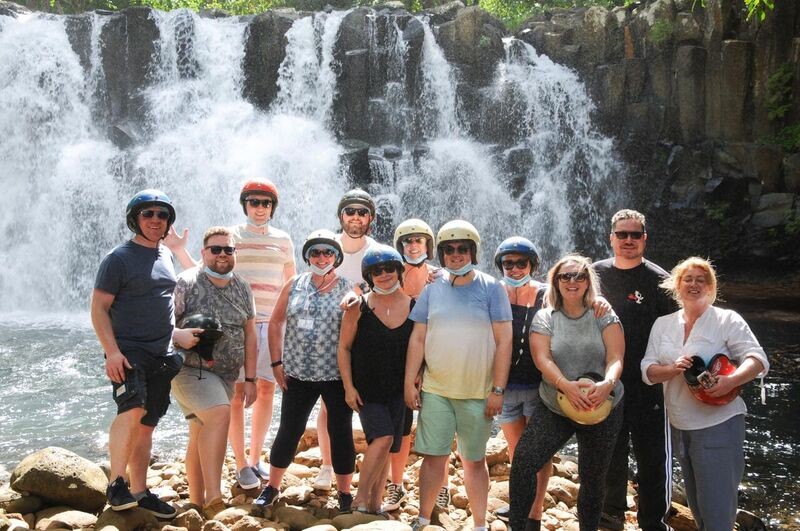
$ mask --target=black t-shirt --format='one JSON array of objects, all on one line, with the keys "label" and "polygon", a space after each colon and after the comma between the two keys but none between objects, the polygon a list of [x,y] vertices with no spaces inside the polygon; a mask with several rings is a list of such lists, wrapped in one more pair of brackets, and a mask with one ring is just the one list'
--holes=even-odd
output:
[{"label": "black t-shirt", "polygon": [[112,250],[100,264],[94,287],[115,296],[110,309],[110,316],[115,339],[123,354],[129,349],[141,349],[155,356],[167,355],[174,324],[174,309],[173,294],[177,281],[171,252],[162,244],[155,248],[146,247],[129,241]]},{"label": "black t-shirt", "polygon": [[611,258],[594,263],[592,267],[599,276],[602,294],[610,303],[614,311],[620,319],[624,330],[625,344],[625,353],[622,377],[623,384],[627,387],[642,384],[640,364],[646,350],[650,331],[655,320],[659,317],[676,311],[677,306],[667,292],[658,286],[661,281],[668,276],[667,272],[657,265],[646,260],[640,265],[631,269],[620,269],[613,266],[614,260]]}]

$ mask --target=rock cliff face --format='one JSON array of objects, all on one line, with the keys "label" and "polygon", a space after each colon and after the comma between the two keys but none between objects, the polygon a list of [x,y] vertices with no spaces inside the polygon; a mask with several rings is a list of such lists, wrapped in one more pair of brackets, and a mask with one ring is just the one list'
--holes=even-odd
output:
[{"label": "rock cliff face", "polygon": [[[610,11],[599,7],[552,12],[548,17],[527,21],[517,35],[551,58],[578,71],[591,88],[604,129],[616,137],[630,167],[628,182],[634,197],[630,203],[650,215],[651,249],[667,263],[680,256],[696,254],[731,260],[768,258],[782,260],[798,257],[796,243],[800,237],[798,202],[800,153],[783,150],[773,137],[800,119],[800,4],[780,1],[764,22],[746,21],[742,3],[737,0],[708,0],[704,9],[690,0],[656,0]],[[777,87],[782,84],[787,108],[783,117],[769,117]],[[776,83],[781,71],[785,75],[783,83]]]}]

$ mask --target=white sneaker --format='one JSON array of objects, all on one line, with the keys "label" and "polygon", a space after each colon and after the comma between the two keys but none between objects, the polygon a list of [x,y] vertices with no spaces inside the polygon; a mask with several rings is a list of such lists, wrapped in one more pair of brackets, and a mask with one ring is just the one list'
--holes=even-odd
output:
[{"label": "white sneaker", "polygon": [[319,473],[312,486],[315,490],[328,491],[331,489],[333,476],[333,469],[331,465],[323,465],[321,468]]},{"label": "white sneaker", "polygon": [[262,461],[259,461],[257,464],[252,466],[254,472],[261,480],[265,481],[269,481],[269,477],[270,465]]},{"label": "white sneaker", "polygon": [[256,475],[253,469],[249,466],[245,466],[236,473],[236,479],[240,486],[244,489],[251,489],[256,488],[261,486],[261,483],[259,479]]}]

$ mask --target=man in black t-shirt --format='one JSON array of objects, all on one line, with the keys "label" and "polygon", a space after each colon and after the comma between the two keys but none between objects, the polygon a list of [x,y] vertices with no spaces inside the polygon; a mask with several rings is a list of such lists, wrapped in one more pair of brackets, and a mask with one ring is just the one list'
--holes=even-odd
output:
[{"label": "man in black t-shirt", "polygon": [[645,353],[651,327],[657,318],[677,310],[674,303],[665,291],[659,288],[660,282],[669,275],[662,268],[643,258],[647,239],[644,215],[634,210],[618,211],[612,218],[610,240],[615,257],[596,262],[593,266],[601,281],[602,295],[608,299],[623,325],[625,336],[625,354],[622,378],[624,389],[624,423],[618,438],[606,480],[606,491],[601,528],[624,530],[628,472],[628,455],[631,442],[638,469],[638,524],[644,530],[669,530],[664,520],[670,506],[671,486],[671,455],[669,426],[664,409],[661,385],[647,386],[642,381],[640,363]]}]

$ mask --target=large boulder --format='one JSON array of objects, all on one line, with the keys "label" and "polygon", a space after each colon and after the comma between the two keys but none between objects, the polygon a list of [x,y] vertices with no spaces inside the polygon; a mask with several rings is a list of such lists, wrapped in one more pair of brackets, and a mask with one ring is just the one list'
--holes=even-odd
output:
[{"label": "large boulder", "polygon": [[784,187],[786,191],[791,193],[800,194],[800,153],[795,153],[795,154],[785,157],[783,161]]},{"label": "large boulder", "polygon": [[0,0],[0,16],[7,16],[15,18],[20,15],[30,14],[32,12],[25,7],[20,5],[13,2],[9,2],[4,0]]},{"label": "large boulder", "polygon": [[784,225],[789,217],[792,213],[792,208],[795,201],[795,195],[788,193],[769,193],[761,196],[755,212],[750,221],[753,226],[760,228],[770,228]]},{"label": "large boulder", "polygon": [[454,21],[443,23],[439,28],[438,40],[448,61],[459,65],[467,78],[480,85],[485,85],[491,82],[496,66],[504,57],[504,46],[502,40],[505,30],[501,22],[477,6],[471,6],[459,11]]},{"label": "large boulder", "polygon": [[49,508],[36,513],[36,530],[43,531],[59,528],[62,529],[84,529],[94,527],[98,518],[93,514],[61,506]]},{"label": "large boulder", "polygon": [[0,510],[9,513],[17,513],[24,514],[33,513],[39,510],[42,506],[42,500],[37,496],[24,494],[13,490],[6,485],[0,488]]},{"label": "large boulder", "polygon": [[254,17],[248,26],[243,63],[244,76],[243,95],[249,101],[265,111],[277,95],[278,87],[279,67],[285,56],[285,50],[288,43],[285,35],[299,15],[295,11],[269,11]]},{"label": "large boulder", "polygon": [[335,127],[342,135],[363,140],[369,140],[369,117],[367,110],[371,74],[370,69],[370,40],[368,18],[370,11],[365,8],[351,10],[343,19],[339,27],[339,31],[333,51],[335,60],[339,67],[337,75],[337,85],[338,89],[333,101],[333,120]]},{"label": "large boulder", "polygon": [[96,531],[133,531],[139,529],[153,529],[159,527],[159,521],[153,514],[146,510],[138,508],[117,512],[108,507],[99,517],[95,525]]},{"label": "large boulder", "polygon": [[56,447],[48,447],[25,457],[14,470],[9,481],[12,488],[19,492],[25,492],[38,496],[51,503],[65,505],[88,512],[97,512],[105,505],[106,495],[107,477],[99,466],[65,449]]}]

